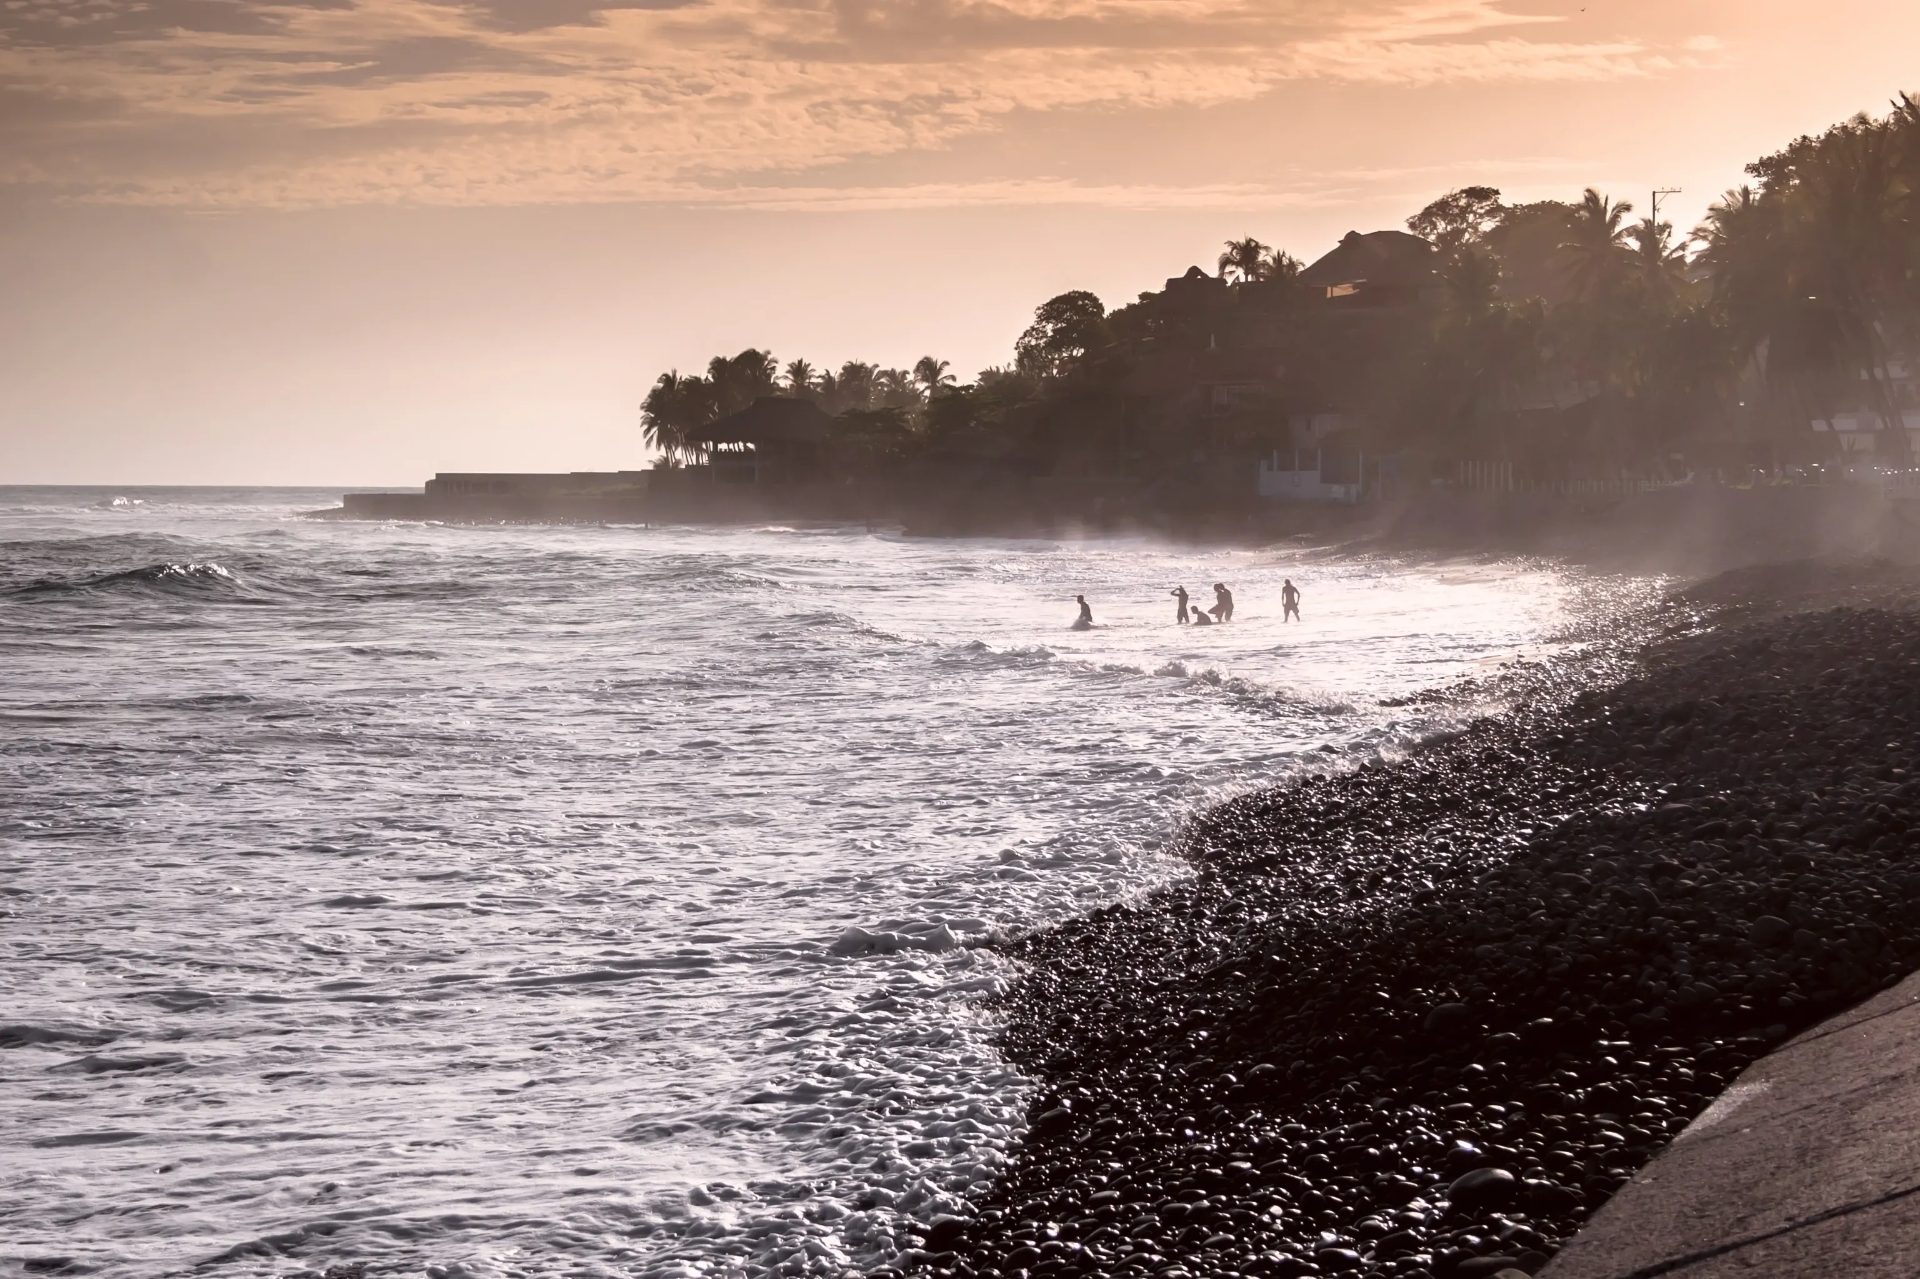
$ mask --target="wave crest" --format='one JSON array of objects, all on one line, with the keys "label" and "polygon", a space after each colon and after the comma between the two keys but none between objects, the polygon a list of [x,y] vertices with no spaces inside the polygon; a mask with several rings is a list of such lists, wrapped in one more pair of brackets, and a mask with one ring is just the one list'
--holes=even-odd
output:
[{"label": "wave crest", "polygon": [[168,592],[239,589],[242,584],[238,576],[223,564],[211,561],[167,561],[132,569],[69,580],[43,579],[15,589],[14,593],[24,595],[45,595],[105,591],[128,588],[155,590]]}]

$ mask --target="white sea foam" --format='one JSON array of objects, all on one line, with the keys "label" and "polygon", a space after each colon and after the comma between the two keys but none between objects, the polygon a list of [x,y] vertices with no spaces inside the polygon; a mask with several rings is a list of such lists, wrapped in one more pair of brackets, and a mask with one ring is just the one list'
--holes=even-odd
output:
[{"label": "white sea foam", "polygon": [[[986,1001],[1017,975],[989,944],[1179,875],[1165,845],[1196,806],[1259,785],[1404,749],[1455,711],[1383,704],[1538,644],[1556,628],[1571,585],[1553,573],[1482,566],[1469,573],[1113,542],[910,541],[858,531],[538,528],[306,523],[285,518],[320,495],[143,491],[141,507],[99,506],[115,494],[1,493],[0,961],[9,977],[0,1052],[0,1255],[132,1276],[281,1274],[351,1261],[437,1276],[827,1274],[884,1261],[912,1242],[907,1224],[963,1209],[1017,1142],[1029,1081],[997,1054]],[[1236,621],[1198,633],[1174,626],[1165,592],[1179,580],[1233,584]],[[1308,626],[1269,618],[1283,575],[1306,591]],[[215,566],[221,573],[159,574],[162,589],[118,587],[159,566]],[[1081,592],[1102,624],[1068,631]]]}]

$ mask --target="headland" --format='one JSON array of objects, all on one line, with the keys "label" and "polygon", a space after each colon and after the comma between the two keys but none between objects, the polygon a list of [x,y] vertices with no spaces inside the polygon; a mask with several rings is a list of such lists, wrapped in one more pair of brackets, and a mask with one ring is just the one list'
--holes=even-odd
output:
[{"label": "headland", "polygon": [[[1041,301],[1006,364],[964,380],[933,354],[902,368],[850,359],[833,368],[754,347],[711,357],[701,372],[661,371],[639,403],[640,440],[656,462],[650,471],[589,475],[441,475],[417,495],[351,495],[340,513],[381,518],[836,522],[899,525],[913,533],[1006,535],[1141,532],[1192,539],[1360,538],[1621,559],[1634,568],[1686,556],[1683,572],[1844,551],[1875,554],[1920,532],[1920,295],[1913,287],[1917,219],[1893,211],[1920,186],[1920,99],[1901,94],[1884,116],[1857,116],[1750,163],[1751,185],[1724,193],[1689,237],[1658,217],[1589,186],[1576,200],[1507,201],[1490,185],[1443,193],[1394,228],[1352,231],[1309,261],[1249,237],[1227,242],[1210,270],[1194,263],[1116,308],[1080,288]],[[1872,217],[1850,213],[1867,190],[1883,192]]]}]

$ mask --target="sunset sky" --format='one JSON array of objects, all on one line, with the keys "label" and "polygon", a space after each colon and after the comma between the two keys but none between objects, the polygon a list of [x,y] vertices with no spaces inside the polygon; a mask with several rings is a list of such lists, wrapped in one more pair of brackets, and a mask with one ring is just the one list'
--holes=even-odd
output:
[{"label": "sunset sky", "polygon": [[0,483],[415,483],[437,469],[608,469],[644,465],[635,406],[656,373],[752,345],[830,365],[852,357],[901,366],[931,352],[965,373],[1005,360],[1035,304],[1063,288],[1089,287],[1117,306],[1249,232],[1311,261],[1347,230],[1394,226],[1434,195],[1472,181],[1498,185],[1510,199],[1575,196],[1587,184],[1643,205],[1653,185],[1685,189],[1667,206],[1684,229],[1754,156],[1920,84],[1920,2],[1893,0],[633,0],[0,0]]}]

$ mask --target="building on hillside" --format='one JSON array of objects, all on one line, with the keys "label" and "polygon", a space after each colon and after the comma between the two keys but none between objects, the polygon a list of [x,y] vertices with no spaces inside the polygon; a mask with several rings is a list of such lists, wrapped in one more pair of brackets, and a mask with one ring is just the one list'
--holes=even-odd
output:
[{"label": "building on hillside", "polygon": [[1301,271],[1297,283],[1326,301],[1344,308],[1438,306],[1444,295],[1436,250],[1425,239],[1400,231],[1387,230],[1368,233],[1350,231],[1334,249]]},{"label": "building on hillside", "polygon": [[1335,502],[1351,504],[1359,501],[1362,494],[1361,472],[1348,479],[1335,479],[1324,465],[1324,459],[1320,450],[1304,451],[1296,449],[1289,452],[1275,450],[1258,461],[1257,492],[1260,497],[1274,502]]},{"label": "building on hillside", "polygon": [[687,443],[708,448],[713,481],[717,483],[756,484],[805,482],[823,478],[831,446],[832,417],[812,401],[792,397],[760,396],[751,405],[688,433]]},{"label": "building on hillside", "polygon": [[[1292,414],[1287,421],[1287,445],[1270,449],[1258,462],[1257,489],[1261,497],[1279,501],[1318,501],[1355,502],[1378,486],[1368,484],[1369,466],[1383,480],[1382,458],[1369,457],[1360,418],[1342,410],[1323,410],[1315,412]],[[1397,474],[1397,458],[1392,465]]]},{"label": "building on hillside", "polygon": [[1223,277],[1211,275],[1197,265],[1191,267],[1181,276],[1168,278],[1165,282],[1161,305],[1169,311],[1182,312],[1204,311],[1229,306],[1233,300],[1233,295],[1227,282]]}]

